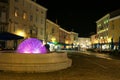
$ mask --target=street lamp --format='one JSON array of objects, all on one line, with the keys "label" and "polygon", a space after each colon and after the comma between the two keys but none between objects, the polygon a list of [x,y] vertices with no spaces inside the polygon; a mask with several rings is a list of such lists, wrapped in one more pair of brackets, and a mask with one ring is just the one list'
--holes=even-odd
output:
[{"label": "street lamp", "polygon": [[51,42],[53,42],[57,41],[56,40],[55,36],[54,38],[53,36],[51,40],[53,41]]}]

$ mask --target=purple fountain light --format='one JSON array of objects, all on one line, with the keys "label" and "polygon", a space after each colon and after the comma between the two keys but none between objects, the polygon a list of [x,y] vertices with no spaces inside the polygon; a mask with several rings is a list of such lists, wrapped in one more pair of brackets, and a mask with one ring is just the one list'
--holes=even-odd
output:
[{"label": "purple fountain light", "polygon": [[30,38],[25,40],[21,43],[20,43],[17,49],[17,53],[31,53],[29,54],[36,53],[41,53],[42,54],[47,53],[47,51],[45,47],[40,40],[39,40],[35,38]]}]

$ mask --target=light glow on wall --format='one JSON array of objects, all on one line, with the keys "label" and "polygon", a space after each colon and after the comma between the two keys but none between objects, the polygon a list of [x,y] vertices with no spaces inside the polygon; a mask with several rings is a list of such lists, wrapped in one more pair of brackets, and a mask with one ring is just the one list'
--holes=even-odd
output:
[{"label": "light glow on wall", "polygon": [[53,42],[57,41],[56,40],[55,36],[54,38],[53,36],[51,40],[53,41],[51,42]]},{"label": "light glow on wall", "polygon": [[17,29],[16,34],[21,36],[26,37],[26,35],[24,31],[22,30],[18,30]]},{"label": "light glow on wall", "polygon": [[68,44],[68,40],[66,40],[65,43]]},{"label": "light glow on wall", "polygon": [[109,30],[108,29],[107,27],[106,29],[105,29],[98,31],[98,33],[102,33]]},{"label": "light glow on wall", "polygon": [[108,42],[111,42],[111,39],[113,38],[108,38]]}]

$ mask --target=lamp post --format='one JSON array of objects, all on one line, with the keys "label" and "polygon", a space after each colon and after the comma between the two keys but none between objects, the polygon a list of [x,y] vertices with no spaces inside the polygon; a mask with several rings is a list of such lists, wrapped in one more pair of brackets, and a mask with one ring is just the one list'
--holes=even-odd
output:
[{"label": "lamp post", "polygon": [[111,39],[111,50],[115,49],[114,48],[113,37]]},{"label": "lamp post", "polygon": [[118,50],[120,50],[120,37],[119,35],[118,46]]}]

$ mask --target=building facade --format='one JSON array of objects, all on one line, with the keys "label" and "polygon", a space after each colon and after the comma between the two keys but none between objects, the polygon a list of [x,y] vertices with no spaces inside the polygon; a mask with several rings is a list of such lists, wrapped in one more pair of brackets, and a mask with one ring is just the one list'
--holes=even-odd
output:
[{"label": "building facade", "polygon": [[108,37],[112,39],[113,39],[113,41],[114,47],[112,48],[116,49],[120,49],[120,13],[119,15],[114,17],[109,20],[109,28],[108,32],[109,30]]},{"label": "building facade", "polygon": [[72,44],[72,48],[77,48],[79,44],[78,37],[78,33],[71,31],[70,34],[70,40],[71,40],[70,44]]},{"label": "building facade", "polygon": [[118,49],[119,45],[118,42],[119,44],[119,38],[120,34],[119,36],[120,29],[120,25],[119,27],[120,23],[120,16],[119,18],[120,14],[120,10],[118,10],[120,9],[116,10],[107,14],[101,18],[97,21],[96,20],[97,30],[97,34],[96,34],[93,36],[91,36],[92,40],[92,44],[94,48],[98,48],[100,50],[111,50]]},{"label": "building facade", "polygon": [[49,42],[59,42],[59,25],[58,25],[50,20],[48,18],[46,21],[46,40]]},{"label": "building facade", "polygon": [[96,36],[98,41],[97,48],[101,49],[105,49],[103,48],[108,49],[109,48],[109,44],[108,31],[108,27],[109,29],[108,25],[109,25],[110,14],[106,14],[105,16],[100,19],[96,22],[97,26],[97,35]]},{"label": "building facade", "polygon": [[[14,40],[2,41],[2,45],[4,43],[5,48],[10,48],[8,49],[16,48],[19,43],[23,40],[30,37],[37,38],[43,41],[48,42],[54,42],[56,44],[58,43],[63,45],[65,49],[66,48],[69,48],[70,44],[72,47],[77,45],[78,37],[78,33],[72,32],[70,32],[60,27],[58,24],[51,21],[47,19],[46,20],[47,14],[47,9],[44,7],[36,3],[36,0],[0,0],[0,32],[7,32],[12,33],[21,36],[25,37],[24,38],[25,39],[16,40]],[[0,43],[1,45],[1,41],[0,39]]]},{"label": "building facade", "polygon": [[46,21],[46,40],[52,48],[51,51],[53,50],[53,46],[55,50],[56,49],[59,47],[61,49],[71,49],[72,48],[72,44],[76,45],[74,44],[78,43],[76,42],[78,38],[78,34],[74,32],[70,32],[62,28],[61,27],[61,26],[54,22],[48,19]]},{"label": "building facade", "polygon": [[78,42],[77,43],[78,39],[78,33],[72,32],[70,32],[62,28],[61,27],[61,26],[54,22],[48,19],[46,21],[46,40],[49,44],[51,47],[56,47],[57,48],[58,47],[62,49],[71,49],[76,46]]},{"label": "building facade", "polygon": [[[44,40],[45,38],[45,33],[46,17],[47,9],[31,0],[2,0],[4,1],[0,1],[0,5],[1,3],[4,7],[3,6],[1,14],[1,18],[0,22],[1,20],[0,28],[3,28],[2,31],[4,32],[8,32],[16,34],[25,37],[23,38],[35,37],[41,40]],[[15,47],[11,44],[14,44],[14,41],[10,40],[12,41],[8,41],[6,42],[10,44],[6,44],[7,49],[8,48],[10,48]],[[20,41],[18,39],[18,45]],[[4,26],[5,26],[4,29],[3,26]]]}]

